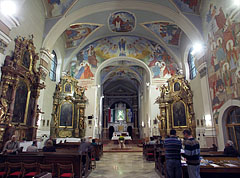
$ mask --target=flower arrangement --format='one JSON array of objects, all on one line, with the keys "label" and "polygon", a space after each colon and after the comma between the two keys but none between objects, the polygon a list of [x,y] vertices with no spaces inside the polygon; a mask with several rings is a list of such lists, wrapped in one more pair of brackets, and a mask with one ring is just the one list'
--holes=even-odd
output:
[{"label": "flower arrangement", "polygon": [[120,140],[124,140],[124,136],[120,136],[119,139]]}]

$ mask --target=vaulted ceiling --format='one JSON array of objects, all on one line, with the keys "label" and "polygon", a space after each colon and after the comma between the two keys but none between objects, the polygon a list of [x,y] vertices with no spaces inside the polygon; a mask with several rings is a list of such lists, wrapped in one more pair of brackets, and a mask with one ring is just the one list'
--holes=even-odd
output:
[{"label": "vaulted ceiling", "polygon": [[[43,44],[46,49],[53,49],[54,45],[58,38],[62,37],[64,39],[66,56],[64,60],[64,69],[73,60],[82,48],[95,41],[103,38],[122,35],[143,37],[153,41],[161,45],[176,62],[176,63],[181,65],[182,51],[183,40],[184,41],[192,42],[194,40],[202,40],[201,20],[199,13],[201,6],[201,0],[188,2],[181,0],[108,0],[54,0],[43,0],[46,11],[46,15],[45,38]],[[122,23],[121,29],[117,29],[117,23]],[[122,22],[118,18],[121,18]]]}]

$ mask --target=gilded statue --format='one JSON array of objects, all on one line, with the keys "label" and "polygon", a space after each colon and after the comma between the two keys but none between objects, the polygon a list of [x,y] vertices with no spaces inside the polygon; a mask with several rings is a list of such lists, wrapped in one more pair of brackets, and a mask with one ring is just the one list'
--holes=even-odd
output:
[{"label": "gilded statue", "polygon": [[83,87],[77,87],[76,90],[76,94],[80,96],[81,99],[83,99],[85,91],[85,88]]},{"label": "gilded statue", "polygon": [[164,98],[168,90],[166,86],[164,85],[162,86],[161,87],[161,98],[165,99]]},{"label": "gilded statue", "polygon": [[0,123],[4,123],[5,119],[4,121],[4,118],[6,114],[8,109],[8,105],[6,99],[5,98],[1,98],[0,101],[1,101],[0,106]]},{"label": "gilded statue", "polygon": [[80,117],[79,127],[82,129],[84,129],[84,118],[82,117]]}]

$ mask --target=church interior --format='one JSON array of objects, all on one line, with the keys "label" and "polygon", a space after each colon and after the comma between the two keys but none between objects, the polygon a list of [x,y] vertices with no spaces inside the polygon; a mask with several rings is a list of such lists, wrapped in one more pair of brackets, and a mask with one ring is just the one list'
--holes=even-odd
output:
[{"label": "church interior", "polygon": [[[228,142],[240,154],[240,0],[78,0],[0,0],[0,106],[0,149],[4,151],[6,142],[15,135],[22,149],[17,155],[0,154],[0,169],[4,165],[10,172],[11,162],[21,164],[22,170],[27,170],[27,163],[33,163],[37,165],[52,164],[53,178],[55,173],[60,177],[62,164],[70,165],[71,177],[151,177],[168,177],[162,161],[164,149],[161,141],[170,136],[170,130],[175,129],[177,138],[184,140],[183,130],[189,129],[200,146],[200,155],[206,162],[201,161],[201,177],[224,177],[229,171],[229,176],[236,177],[240,176],[240,158],[225,157],[223,153]],[[83,140],[96,141],[94,153],[79,154],[77,150]],[[24,153],[25,147],[33,144],[33,140],[37,140],[38,156]],[[52,140],[57,153],[43,154],[42,149],[48,140]],[[183,177],[188,177],[186,165],[182,163]],[[157,139],[155,146],[148,145],[151,138]],[[230,161],[228,166],[218,165],[226,160]],[[207,160],[215,165],[207,164]]]}]

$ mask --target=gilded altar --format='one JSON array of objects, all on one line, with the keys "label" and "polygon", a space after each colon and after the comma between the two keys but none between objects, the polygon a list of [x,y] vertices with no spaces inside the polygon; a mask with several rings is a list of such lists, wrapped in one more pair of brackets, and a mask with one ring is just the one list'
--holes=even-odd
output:
[{"label": "gilded altar", "polygon": [[159,97],[157,98],[155,103],[159,104],[160,113],[157,117],[159,121],[159,128],[161,136],[165,137],[165,136],[169,135],[169,133],[171,129],[175,129],[177,131],[177,135],[181,137],[182,137],[182,131],[186,129],[190,129],[195,137],[196,129],[196,127],[193,106],[193,93],[192,93],[190,85],[183,75],[176,75],[172,77],[167,81],[168,85],[163,85],[161,88],[161,93]]},{"label": "gilded altar", "polygon": [[18,135],[20,140],[24,138],[28,140],[32,140],[36,138],[36,134],[38,117],[38,108],[37,101],[40,94],[40,90],[46,86],[42,83],[40,83],[40,72],[36,68],[36,64],[39,59],[38,55],[35,51],[35,47],[33,43],[33,36],[32,36],[28,39],[21,37],[17,37],[15,40],[15,48],[12,56],[6,56],[4,63],[1,69],[2,73],[1,80],[1,88],[0,111],[0,142],[4,142],[10,138],[14,134]]},{"label": "gilded altar", "polygon": [[87,98],[86,100],[85,93],[85,88],[81,87],[77,85],[77,80],[67,75],[68,76],[64,76],[56,86],[55,92],[53,98],[53,107],[50,133],[52,137],[56,138],[57,137],[65,138],[66,137],[74,137],[78,138],[81,137],[81,138],[85,136],[85,130],[86,126],[85,121],[85,109]]}]

